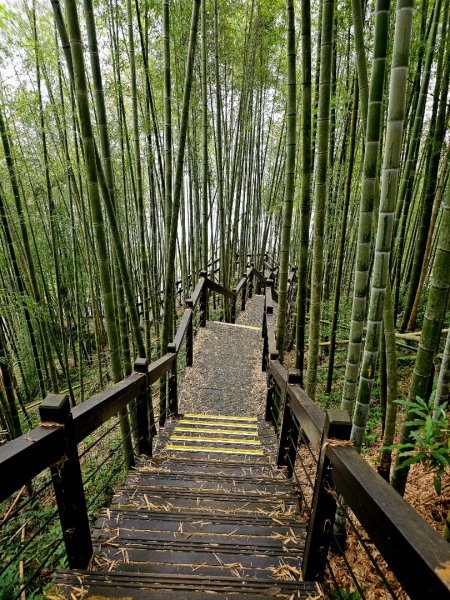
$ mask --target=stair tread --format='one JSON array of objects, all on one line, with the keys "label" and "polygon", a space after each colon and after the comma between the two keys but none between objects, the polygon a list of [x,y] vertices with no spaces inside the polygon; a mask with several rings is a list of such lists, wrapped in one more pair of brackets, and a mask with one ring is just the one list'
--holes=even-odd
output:
[{"label": "stair tread", "polygon": [[[86,592],[85,600],[98,596],[142,600],[155,598],[196,600],[212,594],[218,599],[276,597],[306,598],[317,593],[316,583],[279,580],[280,572],[288,579],[299,575],[306,529],[298,514],[298,501],[293,491],[292,484],[271,460],[275,439],[265,422],[257,419],[257,430],[247,436],[248,442],[258,441],[259,445],[244,444],[243,428],[228,432],[226,428],[219,433],[178,431],[179,421],[171,421],[158,437],[158,443],[154,459],[139,459],[136,469],[129,473],[124,485],[116,489],[110,508],[102,510],[96,522],[92,536],[97,564],[108,565],[109,572],[60,572],[56,581],[58,592],[69,599],[72,588],[81,585]],[[245,454],[249,447],[258,448],[261,454]],[[171,446],[190,446],[185,450],[170,450]],[[190,424],[184,421],[183,428],[191,428]],[[226,453],[227,447],[237,454]],[[200,420],[197,429],[204,428]],[[218,451],[210,451],[213,444]],[[192,445],[198,452],[189,450]]]},{"label": "stair tread", "polygon": [[60,594],[67,593],[65,597],[70,598],[70,591],[72,586],[80,586],[80,581],[83,581],[83,588],[87,593],[82,599],[87,600],[96,596],[105,597],[124,597],[139,600],[161,598],[161,591],[167,599],[187,598],[189,600],[201,600],[207,595],[213,594],[216,599],[225,600],[230,597],[238,600],[242,597],[248,600],[256,600],[262,598],[280,598],[281,594],[295,594],[295,598],[307,598],[317,594],[317,584],[313,582],[275,580],[268,578],[241,578],[234,576],[214,576],[159,573],[113,572],[61,571],[57,578],[58,590]]}]

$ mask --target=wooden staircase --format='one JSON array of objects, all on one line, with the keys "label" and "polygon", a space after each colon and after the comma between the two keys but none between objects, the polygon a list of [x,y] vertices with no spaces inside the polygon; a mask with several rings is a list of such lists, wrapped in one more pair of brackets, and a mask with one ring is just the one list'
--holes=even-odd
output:
[{"label": "wooden staircase", "polygon": [[305,527],[298,515],[298,503],[291,484],[274,464],[276,440],[272,427],[254,417],[188,414],[167,424],[161,432],[153,459],[141,460],[136,470],[130,473],[123,487],[117,490],[110,507],[99,515],[93,535],[95,553],[91,564],[93,570],[59,572],[51,598],[97,599],[101,598],[154,599],[246,598],[310,598],[318,595],[317,583],[299,581]]}]

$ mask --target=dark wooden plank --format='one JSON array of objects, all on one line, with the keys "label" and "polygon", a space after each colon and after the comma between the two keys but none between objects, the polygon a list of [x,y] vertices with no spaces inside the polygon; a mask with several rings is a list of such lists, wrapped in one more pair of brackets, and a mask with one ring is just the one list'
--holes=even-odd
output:
[{"label": "dark wooden plank", "polygon": [[[75,432],[75,438],[78,443],[95,430],[112,416],[117,413],[123,408],[133,399],[145,390],[147,383],[145,374],[133,373],[128,377],[109,388],[91,397],[72,409]],[[150,365],[149,372],[152,366]]]},{"label": "dark wooden plank", "polygon": [[243,464],[249,463],[258,464],[272,464],[268,457],[264,455],[242,454],[231,454],[224,452],[206,452],[184,451],[180,452],[180,451],[168,449],[167,452],[168,457],[175,458],[181,455],[188,459],[196,459],[199,455],[212,460],[219,460],[226,461],[226,459],[232,457],[236,458],[237,456],[241,459]]},{"label": "dark wooden plank", "polygon": [[270,361],[269,368],[270,372],[275,380],[277,384],[283,391],[286,387],[288,380],[288,372],[278,360]]},{"label": "dark wooden plank", "polygon": [[188,489],[177,490],[176,496],[173,489],[152,489],[149,496],[149,488],[137,485],[133,486],[118,488],[114,498],[114,505],[124,507],[141,507],[145,508],[149,505],[156,507],[166,507],[175,510],[195,509],[197,511],[204,511],[215,510],[223,512],[239,512],[267,514],[280,509],[280,514],[289,510],[291,506],[298,507],[298,500],[293,494],[275,499],[271,495],[266,496],[252,493],[237,495],[232,495],[225,491],[192,491]]},{"label": "dark wooden plank", "polygon": [[273,527],[276,525],[282,529],[287,527],[291,527],[300,534],[305,530],[306,525],[300,521],[300,517],[291,515],[287,517],[280,516],[274,517],[262,514],[256,514],[249,520],[248,515],[229,513],[198,512],[195,514],[189,511],[179,511],[175,514],[168,511],[140,509],[119,509],[113,506],[111,508],[103,509],[96,522],[96,527],[100,529],[101,523],[106,521],[110,522],[112,527],[125,520],[130,520],[143,521],[150,526],[154,528],[154,523],[158,521],[159,523],[168,522],[176,523],[178,528],[180,521],[189,524],[195,523],[201,527],[218,524],[236,527],[236,525],[240,526],[244,526]]},{"label": "dark wooden plank", "polygon": [[238,295],[242,288],[245,284],[247,280],[247,275],[243,276],[237,285],[235,289],[236,295],[237,293]]},{"label": "dark wooden plank", "polygon": [[4,500],[48,467],[56,462],[61,458],[64,448],[64,439],[63,428],[59,426],[45,427],[39,426],[26,434],[8,442],[0,447],[0,501]]},{"label": "dark wooden plank", "polygon": [[192,514],[187,513],[177,514],[142,510],[138,511],[115,511],[110,511],[109,516],[101,516],[96,523],[96,529],[111,529],[120,527],[120,537],[122,537],[122,528],[138,532],[171,532],[175,534],[182,528],[181,538],[192,533],[204,535],[217,534],[231,536],[233,540],[241,536],[264,538],[270,538],[280,534],[287,537],[291,530],[299,537],[305,535],[305,526],[292,520],[288,524],[281,525],[268,518],[258,520],[245,518],[235,519],[218,518],[214,515],[202,513],[194,518]]},{"label": "dark wooden plank", "polygon": [[259,279],[261,282],[265,283],[265,279],[263,274],[256,269],[254,269],[253,272]]},{"label": "dark wooden plank", "polygon": [[325,413],[314,403],[300,386],[287,384],[287,400],[301,427],[310,442],[313,449],[318,452],[320,449],[323,429],[325,421]]},{"label": "dark wooden plank", "polygon": [[160,377],[168,372],[176,359],[176,353],[166,353],[165,355],[153,362],[149,365],[148,374],[148,384],[151,385],[160,379]]},{"label": "dark wooden plank", "polygon": [[[102,540],[97,552],[109,560],[122,561],[124,556],[122,548],[126,551],[126,557],[130,563],[135,563],[126,569],[141,572],[156,572],[160,574],[159,567],[161,563],[171,564],[173,575],[178,565],[183,564],[189,564],[201,566],[218,566],[221,562],[226,565],[232,564],[241,565],[245,568],[253,568],[264,569],[272,567],[277,568],[281,562],[297,567],[301,558],[301,553],[291,554],[280,551],[268,551],[255,554],[253,549],[243,553],[241,548],[227,549],[217,546],[196,544],[189,547],[185,544],[170,543],[166,548],[157,544],[153,547],[149,545],[126,542],[120,548],[116,545],[106,544]],[[122,571],[122,564],[119,569]]]},{"label": "dark wooden plank", "polygon": [[204,277],[200,277],[196,285],[193,293],[191,298],[193,310],[195,310],[197,304],[200,296],[203,289],[203,286],[206,285],[206,278]]},{"label": "dark wooden plank", "polygon": [[[237,577],[249,580],[252,579],[273,579],[274,586],[278,580],[274,575],[274,562],[273,558],[257,557],[255,562],[261,563],[267,562],[265,566],[251,564],[244,567],[239,562],[240,555],[236,555],[236,561],[230,560],[230,556],[227,557],[227,561],[221,567],[216,560],[215,565],[210,565],[203,562],[186,563],[181,561],[178,563],[133,563],[129,564],[125,563],[120,566],[120,572],[132,572],[137,574],[149,572],[157,570],[158,573],[180,575],[189,575],[194,574],[198,576],[211,577],[217,577],[233,575]],[[287,558],[285,562],[291,566],[298,569],[298,557]],[[192,558],[199,560],[197,555],[194,554]],[[164,554],[161,558],[165,560]],[[190,558],[189,554],[186,558]]]},{"label": "dark wooden plank", "polygon": [[332,466],[332,476],[334,483],[400,582],[407,593],[414,599],[430,598],[434,600],[450,598],[450,545],[369,465],[353,448],[328,445],[326,451]]},{"label": "dark wooden plank", "polygon": [[180,323],[177,329],[173,342],[175,345],[176,352],[178,353],[182,344],[185,335],[191,319],[193,315],[193,311],[190,309],[186,309],[184,313]]},{"label": "dark wooden plank", "polygon": [[272,289],[269,284],[268,286],[267,284],[265,291],[265,308],[267,315],[272,314],[273,312],[272,290]]},{"label": "dark wooden plank", "polygon": [[194,477],[191,475],[184,477],[180,474],[165,477],[162,475],[147,473],[140,475],[139,482],[139,486],[147,488],[150,492],[154,486],[175,489],[187,488],[187,489],[203,491],[214,491],[227,490],[235,494],[252,492],[260,494],[289,495],[293,492],[290,484],[284,484],[281,480],[273,481],[272,480],[260,481],[242,478],[241,480],[230,478],[212,476]]},{"label": "dark wooden plank", "polygon": [[228,476],[242,476],[251,477],[256,476],[271,477],[274,479],[282,479],[285,477],[283,471],[270,466],[263,466],[253,465],[245,466],[241,465],[233,466],[225,463],[219,466],[212,464],[208,461],[204,461],[199,464],[193,464],[189,461],[184,463],[172,461],[165,459],[157,459],[153,464],[157,467],[168,468],[170,473],[174,473],[209,474],[214,474],[219,477],[223,475]]},{"label": "dark wooden plank", "polygon": [[142,573],[138,575],[134,572],[106,573],[94,573],[86,571],[73,571],[60,573],[56,582],[59,586],[58,592],[67,594],[66,598],[70,598],[71,586],[80,587],[80,580],[84,582],[83,588],[86,587],[87,595],[83,596],[85,600],[110,597],[129,598],[134,600],[155,599],[159,600],[163,597],[168,600],[180,599],[195,600],[202,600],[212,594],[215,599],[224,600],[245,598],[247,600],[273,599],[295,595],[296,599],[310,598],[317,595],[318,589],[316,584],[312,582],[290,581],[275,581],[271,578],[263,579],[245,580],[234,575],[217,577],[205,577],[205,575],[185,575]]},{"label": "dark wooden plank", "polygon": [[145,555],[148,551],[173,550],[188,552],[223,553],[245,555],[265,554],[282,557],[296,555],[299,559],[303,550],[299,547],[292,544],[283,544],[283,539],[278,539],[238,536],[193,534],[188,538],[182,534],[171,532],[134,531],[130,529],[122,529],[118,538],[117,530],[93,531],[93,543],[101,546],[104,552],[110,543],[112,548],[119,551],[126,550],[129,556],[132,550],[140,550],[145,561]]},{"label": "dark wooden plank", "polygon": [[276,344],[275,333],[275,319],[273,314],[267,314],[266,317],[267,334],[268,340],[268,344],[269,360],[278,360],[278,352]]},{"label": "dark wooden plank", "polygon": [[215,282],[210,279],[207,279],[207,285],[209,289],[225,296],[232,299],[235,295],[234,293],[221,285]]}]

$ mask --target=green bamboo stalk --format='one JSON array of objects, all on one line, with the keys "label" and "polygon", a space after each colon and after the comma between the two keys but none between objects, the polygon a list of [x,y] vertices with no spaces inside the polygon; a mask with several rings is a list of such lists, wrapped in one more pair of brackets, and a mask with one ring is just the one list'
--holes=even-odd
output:
[{"label": "green bamboo stalk", "polygon": [[[419,345],[410,386],[409,397],[414,401],[417,397],[426,400],[429,392],[429,383],[434,371],[433,360],[437,351],[450,287],[450,271],[448,258],[450,251],[450,185],[448,184],[442,219],[440,227],[438,244],[433,266],[428,297]],[[395,470],[392,479],[392,485],[400,494],[404,494],[409,471],[409,467],[400,468],[403,458],[397,457]],[[412,416],[408,410],[404,421],[400,444],[413,443],[411,422]]]},{"label": "green bamboo stalk", "polygon": [[[225,287],[228,287],[225,244],[225,218],[224,195],[223,168],[222,110],[221,88],[219,66],[219,15],[218,0],[214,0],[214,37],[215,59],[215,91],[216,113],[216,129],[217,127],[216,140],[217,197],[220,237],[220,251],[219,255],[220,279]],[[224,312],[228,312],[226,303]]]},{"label": "green bamboo stalk", "polygon": [[302,60],[302,110],[301,121],[302,143],[302,167],[301,190],[300,225],[297,298],[296,313],[296,368],[300,369],[301,379],[303,383],[305,345],[307,286],[309,236],[311,205],[312,148],[311,143],[311,17],[310,0],[302,0],[301,7],[301,38]]},{"label": "green bamboo stalk", "polygon": [[332,53],[334,14],[334,0],[323,0],[322,28],[321,39],[319,106],[318,119],[317,167],[314,204],[314,234],[311,284],[311,301],[309,335],[308,364],[306,383],[306,391],[314,400],[316,389],[320,334],[321,301],[324,241],[323,243],[328,177],[328,153],[331,83]]},{"label": "green bamboo stalk", "polygon": [[293,0],[286,0],[286,40],[287,62],[287,97],[286,122],[286,154],[285,187],[283,211],[283,220],[280,249],[279,289],[278,300],[278,312],[276,337],[280,363],[283,361],[285,347],[287,298],[287,285],[289,266],[289,255],[295,182],[296,127],[296,57],[295,24],[294,4]]},{"label": "green bamboo stalk", "polygon": [[[105,315],[106,328],[110,352],[111,370],[114,383],[120,381],[123,375],[119,346],[119,339],[116,327],[116,317],[112,284],[109,267],[110,262],[106,239],[106,234],[100,199],[98,171],[98,164],[95,144],[89,108],[88,92],[80,28],[75,0],[65,0],[69,36],[74,68],[74,84],[79,116],[79,121],[83,145],[88,184],[88,192],[95,236],[96,248],[100,279]],[[129,431],[129,425],[126,414],[121,414],[121,430],[128,467],[134,465],[134,460]],[[95,24],[88,19],[88,32],[90,32],[90,46],[91,58],[95,59],[96,52],[95,31]],[[102,88],[97,78],[96,83],[97,92],[96,97],[97,103],[101,102]],[[89,0],[85,0],[85,10],[87,18],[91,14]],[[96,77],[101,76],[97,69],[99,65],[95,64],[93,71]],[[104,138],[106,128],[102,129]]]},{"label": "green bamboo stalk", "polygon": [[[180,205],[180,199],[183,174],[184,157],[186,141],[193,73],[200,4],[200,0],[193,0],[190,32],[184,86],[178,149],[173,196],[172,212],[170,224],[170,232],[166,262],[166,277],[164,291],[164,307],[162,341],[163,353],[166,349],[172,329],[172,310],[175,280],[175,258],[178,223],[178,216]],[[161,405],[160,422],[164,423],[165,416],[163,412],[167,408]]]},{"label": "green bamboo stalk", "polygon": [[[24,258],[26,262],[26,267],[30,280],[32,293],[37,304],[40,305],[42,300],[34,263],[25,216],[16,170],[15,163],[12,152],[12,145],[3,114],[3,112],[0,108],[0,133],[2,140],[3,148],[15,204],[18,217],[24,253]],[[45,355],[47,359],[50,374],[52,390],[56,393],[59,389],[58,378],[51,347],[46,320],[40,317],[39,322],[42,335]]]},{"label": "green bamboo stalk", "polygon": [[351,437],[358,451],[362,447],[367,419],[378,352],[381,326],[383,318],[384,301],[389,277],[389,268],[400,162],[402,136],[405,114],[406,92],[413,10],[413,0],[401,0],[397,5],[393,53],[392,58],[386,134],[376,244],[367,325],[367,330],[357,396],[353,418]]},{"label": "green bamboo stalk", "polygon": [[[398,239],[397,246],[398,250],[397,263],[399,270],[404,244],[405,227],[401,223],[401,219],[406,223],[409,207],[412,197],[415,174],[414,166],[416,162],[417,154],[419,147],[431,74],[431,70],[438,28],[441,5],[441,0],[435,0],[432,24],[428,39],[425,59],[416,110],[410,136],[405,164],[403,171],[396,209],[394,228],[396,235],[398,232]],[[413,287],[409,286],[401,328],[402,330],[406,329],[417,286],[417,279]],[[397,278],[400,275],[397,269]]]},{"label": "green bamboo stalk", "polygon": [[368,118],[365,139],[365,148],[358,223],[355,273],[350,330],[341,407],[352,414],[357,391],[358,376],[369,280],[369,271],[371,260],[372,226],[375,198],[378,193],[377,173],[382,119],[382,103],[385,77],[389,22],[390,0],[377,0],[375,20],[375,39],[372,62],[372,72],[370,84],[368,110]]},{"label": "green bamboo stalk", "polygon": [[338,322],[339,304],[341,293],[341,285],[345,245],[347,234],[347,221],[350,198],[355,155],[357,118],[358,114],[359,90],[358,82],[355,76],[354,83],[352,110],[349,138],[348,159],[344,193],[344,202],[342,211],[337,258],[333,305],[332,321],[331,326],[330,351],[328,371],[326,389],[327,393],[331,393],[333,374],[335,353],[336,347],[336,339]]},{"label": "green bamboo stalk", "polygon": [[396,402],[398,391],[397,359],[395,330],[394,309],[390,281],[388,281],[383,311],[383,329],[385,350],[387,379],[386,409],[383,436],[383,441],[378,471],[388,482],[390,472],[392,451],[385,447],[394,444],[394,438],[396,426],[397,408]]},{"label": "green bamboo stalk", "polygon": [[361,98],[361,118],[364,135],[365,135],[368,117],[369,87],[367,71],[367,64],[364,40],[364,12],[365,3],[361,0],[352,0],[352,13],[353,31],[355,46],[355,53],[358,77],[360,100]]},{"label": "green bamboo stalk", "polygon": [[202,200],[202,268],[208,272],[208,123],[207,100],[207,55],[206,32],[206,0],[201,0],[201,72],[202,104]]},{"label": "green bamboo stalk", "polygon": [[[450,37],[447,32],[447,26],[449,19],[449,0],[445,2],[442,31],[441,46],[437,63],[437,73],[443,75],[436,77],[433,106],[433,113],[430,125],[426,166],[427,177],[423,190],[422,206],[423,204],[421,223],[416,240],[414,257],[405,306],[404,318],[402,322],[402,327],[406,324],[406,330],[412,330],[415,326],[418,304],[421,293],[420,279],[423,268],[428,237],[431,227],[433,204],[438,179],[440,160],[445,143],[447,104],[450,74]],[[444,61],[444,42],[447,36],[447,40]]]}]

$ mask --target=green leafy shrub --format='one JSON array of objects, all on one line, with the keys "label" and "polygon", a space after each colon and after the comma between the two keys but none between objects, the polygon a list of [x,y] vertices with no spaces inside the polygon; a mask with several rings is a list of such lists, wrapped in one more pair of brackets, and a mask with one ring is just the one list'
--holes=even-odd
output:
[{"label": "green leafy shrub", "polygon": [[441,481],[445,468],[450,465],[449,421],[446,412],[447,402],[440,405],[437,416],[433,416],[434,408],[434,392],[428,402],[418,397],[414,401],[410,399],[402,399],[395,401],[406,408],[409,419],[405,424],[411,428],[411,436],[414,442],[401,443],[386,447],[388,449],[398,449],[400,457],[405,459],[396,467],[399,469],[419,462],[430,468],[435,470],[434,485],[437,494],[441,494]]}]

